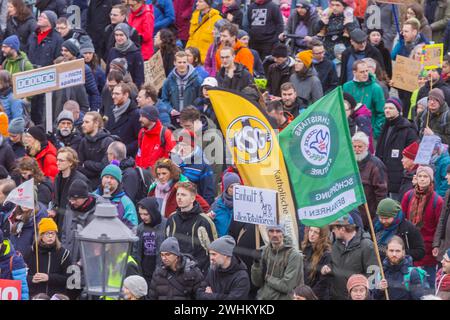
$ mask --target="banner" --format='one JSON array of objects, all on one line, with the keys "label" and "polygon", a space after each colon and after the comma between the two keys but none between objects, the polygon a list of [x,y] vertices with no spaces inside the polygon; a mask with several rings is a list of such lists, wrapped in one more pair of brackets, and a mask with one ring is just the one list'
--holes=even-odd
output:
[{"label": "banner", "polygon": [[21,284],[22,284],[20,280],[10,280],[0,279],[0,300],[21,300]]},{"label": "banner", "polygon": [[248,186],[236,185],[233,189],[233,206],[234,220],[246,223],[266,225],[267,226],[273,226],[278,224],[277,213],[278,209],[277,202],[277,192],[273,190],[249,187]]},{"label": "banner", "polygon": [[342,87],[334,90],[310,106],[279,134],[279,139],[281,148],[285,157],[290,179],[295,195],[299,218],[304,225],[322,227],[336,220],[365,202],[365,196],[351,142],[349,129],[343,102]]},{"label": "banner", "polygon": [[415,164],[424,165],[429,165],[432,157],[432,155],[437,143],[441,142],[441,138],[439,136],[435,135],[431,135],[427,136],[423,136],[419,146],[418,152],[415,158],[414,162]]},{"label": "banner", "polygon": [[430,70],[440,68],[442,68],[444,52],[444,47],[443,43],[438,43],[440,44],[435,44],[425,45],[422,47],[421,64],[422,68],[426,70]]},{"label": "banner", "polygon": [[165,79],[166,79],[164,67],[161,52],[159,49],[148,61],[144,62],[145,83],[152,84],[158,92],[162,87]]},{"label": "banner", "polygon": [[4,202],[11,202],[15,204],[29,209],[35,209],[34,196],[34,178],[33,178],[23,183],[11,191],[7,197]]},{"label": "banner", "polygon": [[418,76],[422,68],[421,67],[420,62],[398,55],[397,56],[393,66],[393,78],[392,76],[393,86],[396,88],[411,92],[419,88],[418,80]]},{"label": "banner", "polygon": [[[291,237],[294,246],[298,248],[298,230],[294,204],[286,168],[276,135],[263,113],[252,103],[240,95],[221,89],[210,89],[208,93],[227,145],[233,156],[233,162],[236,166],[245,184],[252,187],[276,190],[278,194],[279,211],[278,216],[281,222],[285,224],[286,233]],[[265,232],[261,232],[266,242]]]}]

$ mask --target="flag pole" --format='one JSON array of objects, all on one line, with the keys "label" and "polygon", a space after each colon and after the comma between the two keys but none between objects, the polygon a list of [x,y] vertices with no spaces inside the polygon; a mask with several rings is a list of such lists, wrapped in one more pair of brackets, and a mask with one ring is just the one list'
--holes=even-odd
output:
[{"label": "flag pole", "polygon": [[35,242],[35,246],[36,264],[36,273],[39,273],[39,265],[38,248],[38,238],[36,222],[36,208],[34,208],[33,211],[34,226]]},{"label": "flag pole", "polygon": [[[374,245],[375,252],[380,270],[381,275],[382,279],[385,279],[384,271],[382,265],[377,242],[373,225],[367,202],[364,204],[369,224]],[[389,300],[389,296],[387,288],[383,291],[385,292],[386,300]]]},{"label": "flag pole", "polygon": [[255,237],[256,249],[258,250],[260,247],[260,238],[259,225],[257,224],[255,224]]}]

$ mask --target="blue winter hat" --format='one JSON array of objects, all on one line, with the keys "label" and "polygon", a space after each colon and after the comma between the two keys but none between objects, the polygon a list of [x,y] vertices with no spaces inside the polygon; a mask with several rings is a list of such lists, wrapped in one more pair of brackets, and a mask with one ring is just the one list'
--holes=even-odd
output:
[{"label": "blue winter hat", "polygon": [[112,176],[114,178],[120,183],[122,182],[122,173],[121,169],[118,166],[111,164],[104,168],[101,174],[101,178],[102,178],[106,175]]},{"label": "blue winter hat", "polygon": [[447,249],[444,255],[445,256],[446,254],[446,257],[447,255],[446,260],[450,260],[450,248],[448,249]]},{"label": "blue winter hat", "polygon": [[7,46],[13,49],[18,52],[20,51],[20,43],[19,39],[16,35],[12,35],[8,37],[3,41],[3,45]]}]

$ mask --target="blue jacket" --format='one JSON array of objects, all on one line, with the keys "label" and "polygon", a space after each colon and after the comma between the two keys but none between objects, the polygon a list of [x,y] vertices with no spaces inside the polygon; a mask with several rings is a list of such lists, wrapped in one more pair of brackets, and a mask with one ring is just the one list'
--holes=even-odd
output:
[{"label": "blue jacket", "polygon": [[101,106],[101,98],[100,93],[97,86],[97,83],[91,68],[86,64],[85,65],[85,87],[87,95],[88,95],[89,103],[91,110],[99,110]]},{"label": "blue jacket", "polygon": [[[173,0],[147,0],[146,3],[149,4],[153,4],[154,14],[155,19],[154,28],[154,36],[160,29],[167,28],[175,22],[175,13],[173,4]],[[160,7],[162,10],[161,12]]]},{"label": "blue jacket", "polygon": [[182,161],[179,166],[184,176],[190,181],[197,185],[198,193],[209,203],[207,204],[212,204],[214,201],[216,193],[216,186],[214,174],[209,164],[207,163],[202,150],[197,146],[188,162]]},{"label": "blue jacket", "polygon": [[12,89],[9,89],[6,95],[0,95],[0,100],[1,104],[4,108],[6,114],[7,114],[9,122],[14,119],[19,117],[23,117],[23,105],[21,100],[19,99],[14,99]]},{"label": "blue jacket", "polygon": [[140,49],[136,45],[132,45],[125,54],[121,53],[114,47],[110,50],[107,61],[106,74],[110,73],[109,72],[109,66],[112,60],[116,58],[126,58],[128,65],[128,70],[137,88],[140,88],[142,84],[144,84],[145,80],[144,73],[144,63],[142,55]]},{"label": "blue jacket", "polygon": [[[29,300],[29,290],[27,282],[27,269],[23,257],[17,253],[12,245],[9,240],[4,240],[2,245],[7,247],[4,252],[0,257],[0,279],[11,280],[20,280],[22,285],[21,286],[21,296],[22,300]],[[12,265],[12,268],[9,267]]]},{"label": "blue jacket", "polygon": [[221,237],[228,234],[229,227],[231,223],[233,216],[233,207],[226,206],[221,195],[217,199],[211,206],[211,210],[215,213],[214,221],[219,237]]},{"label": "blue jacket", "polygon": [[167,127],[167,126],[171,125],[171,121],[170,110],[172,109],[170,105],[166,102],[161,101],[163,100],[158,100],[156,104],[155,105],[158,110],[159,114],[159,119],[163,125]]},{"label": "blue jacket", "polygon": [[392,60],[395,61],[397,55],[408,57],[415,46],[421,43],[429,44],[429,42],[427,38],[421,33],[420,32],[414,42],[408,45],[407,45],[404,40],[402,36],[392,50],[391,55]]},{"label": "blue jacket", "polygon": [[[136,209],[133,203],[129,197],[125,193],[120,185],[119,185],[118,189],[114,192],[110,200],[116,207],[118,211],[118,217],[125,225],[131,229],[136,229],[138,222],[137,214]],[[97,195],[103,196],[103,190],[100,186],[95,192],[96,196]]]},{"label": "blue jacket", "polygon": [[92,67],[91,69],[94,76],[95,81],[100,95],[106,82],[106,76],[105,71],[100,67],[102,66],[97,66],[95,70],[92,70]]},{"label": "blue jacket", "polygon": [[175,67],[164,82],[162,89],[161,100],[171,105],[169,112],[171,112],[173,108],[179,111],[185,107],[193,104],[195,99],[199,96],[201,83],[200,78],[192,65],[189,66],[188,74],[182,79],[177,75]]},{"label": "blue jacket", "polygon": [[446,192],[448,188],[448,185],[446,177],[447,173],[447,168],[450,164],[450,156],[447,150],[446,152],[440,155],[437,159],[434,165],[435,165],[434,180],[435,190],[441,197],[445,197]]},{"label": "blue jacket", "polygon": [[52,65],[54,60],[61,55],[61,47],[63,40],[59,33],[52,30],[46,38],[45,37],[39,45],[38,43],[36,31],[30,35],[28,42],[28,50],[27,54],[30,61],[33,65],[41,66],[41,67],[45,66]]},{"label": "blue jacket", "polygon": [[195,69],[197,72],[200,79],[201,84],[205,78],[209,77],[209,74],[202,65],[198,65]]}]

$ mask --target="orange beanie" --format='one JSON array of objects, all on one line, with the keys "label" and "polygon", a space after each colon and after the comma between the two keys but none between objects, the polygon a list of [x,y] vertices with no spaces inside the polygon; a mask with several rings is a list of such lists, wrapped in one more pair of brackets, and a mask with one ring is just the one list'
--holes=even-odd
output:
[{"label": "orange beanie", "polygon": [[302,51],[297,54],[297,59],[301,60],[307,69],[308,68],[311,66],[313,58],[312,50],[304,50],[306,51]]},{"label": "orange beanie", "polygon": [[56,224],[52,218],[42,218],[38,226],[39,231],[39,235],[49,231],[54,231],[58,232],[58,228]]}]

